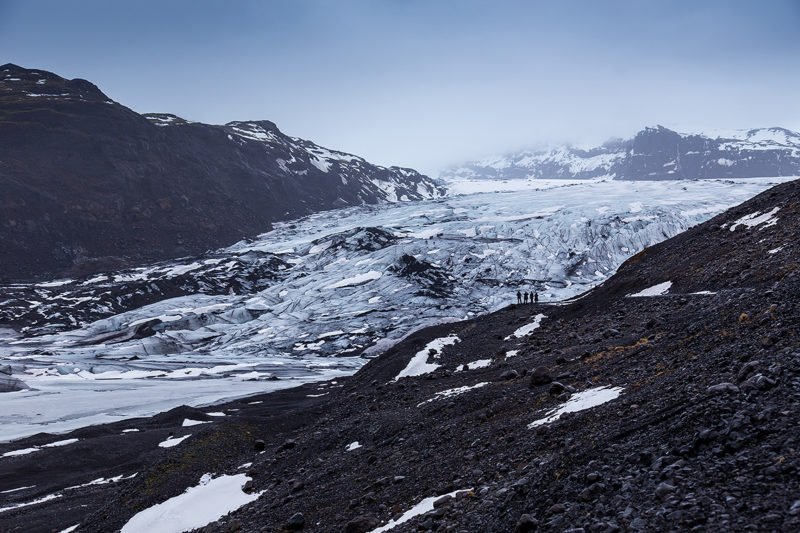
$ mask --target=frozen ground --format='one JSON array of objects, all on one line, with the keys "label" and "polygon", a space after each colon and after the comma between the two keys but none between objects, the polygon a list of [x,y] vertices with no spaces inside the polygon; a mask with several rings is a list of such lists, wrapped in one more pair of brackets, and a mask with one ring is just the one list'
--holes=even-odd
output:
[{"label": "frozen ground", "polygon": [[[85,425],[153,414],[184,403],[197,406],[355,372],[365,361],[362,350],[372,357],[409,332],[432,322],[457,320],[516,302],[517,290],[538,290],[542,304],[573,297],[607,278],[628,257],[757,194],[782,179],[669,182],[557,182],[492,184],[494,192],[483,192],[485,184],[461,181],[456,195],[431,201],[352,208],[322,213],[277,226],[274,231],[199,258],[76,280],[61,280],[30,286],[0,287],[0,303],[19,312],[36,313],[56,323],[76,326],[48,334],[32,329],[25,336],[4,328],[0,333],[0,370],[23,382],[25,390],[2,393],[0,440],[10,440],[42,431],[61,432]],[[126,291],[144,291],[157,281],[165,284],[177,276],[196,283],[196,292],[136,308]],[[80,307],[105,298],[103,305],[81,316]],[[237,295],[221,290],[237,274]],[[202,294],[214,284],[217,294]]]}]

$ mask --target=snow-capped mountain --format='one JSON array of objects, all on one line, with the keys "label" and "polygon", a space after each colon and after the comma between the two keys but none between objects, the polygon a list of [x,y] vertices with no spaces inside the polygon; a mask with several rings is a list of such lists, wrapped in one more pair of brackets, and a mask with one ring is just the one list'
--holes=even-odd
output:
[{"label": "snow-capped mountain", "polygon": [[601,146],[586,150],[566,145],[544,150],[529,150],[502,156],[491,157],[448,169],[439,176],[449,181],[483,179],[583,179],[602,178],[626,180],[660,180],[791,176],[800,174],[800,134],[778,127],[713,133],[708,135],[679,133],[659,126],[642,130],[633,139],[609,141]]},{"label": "snow-capped mountain", "polygon": [[355,205],[436,198],[446,191],[437,181],[408,168],[376,166],[357,156],[330,149],[284,134],[270,121],[234,122],[223,125],[196,124],[168,114],[139,114],[115,102],[87,80],[67,80],[51,73],[7,64],[0,67],[0,184],[2,191],[0,235],[0,280],[40,278],[45,274],[88,273],[203,252],[269,230],[273,222],[295,218],[318,211]]},{"label": "snow-capped mountain", "polygon": [[626,258],[746,199],[779,180],[764,179],[737,183],[727,180],[648,182],[590,182],[574,185],[559,183],[543,189],[456,196],[424,201],[344,208],[276,224],[273,231],[230,247],[190,258],[96,275],[38,283],[0,286],[0,324],[12,324],[19,332],[0,329],[0,352],[6,356],[0,371],[34,389],[3,398],[2,410],[7,438],[157,412],[185,403],[197,405],[354,372],[367,360],[425,324],[458,320],[498,309],[516,300],[516,291],[538,291],[543,304],[575,296],[608,278]]}]

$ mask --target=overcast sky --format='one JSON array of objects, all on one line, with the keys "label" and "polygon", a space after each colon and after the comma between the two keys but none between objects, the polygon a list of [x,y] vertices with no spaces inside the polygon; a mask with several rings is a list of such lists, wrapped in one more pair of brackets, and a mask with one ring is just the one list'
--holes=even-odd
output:
[{"label": "overcast sky", "polygon": [[190,120],[214,123],[253,119],[271,119],[286,133],[366,157],[380,164],[410,166],[431,174],[450,164],[546,143],[599,143],[613,136],[628,137],[646,125],[661,124],[684,132],[779,125],[800,131],[800,0],[720,1],[500,1],[371,0],[201,1],[78,1],[0,0],[0,61],[94,81],[111,98],[139,112],[171,112]]}]

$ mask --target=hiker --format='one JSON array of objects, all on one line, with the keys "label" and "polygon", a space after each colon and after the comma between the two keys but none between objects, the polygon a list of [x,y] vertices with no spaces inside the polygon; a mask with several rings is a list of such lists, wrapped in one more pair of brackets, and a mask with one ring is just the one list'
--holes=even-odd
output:
[{"label": "hiker", "polygon": [[534,297],[534,302],[538,304],[539,299],[538,294],[538,292],[534,292],[533,299]]},{"label": "hiker", "polygon": [[521,291],[517,291],[516,297],[517,295],[518,304],[521,304],[522,302],[522,296],[520,292]]},{"label": "hiker", "polygon": [[529,303],[528,302],[528,294],[527,292],[523,292],[523,299],[525,304]]}]

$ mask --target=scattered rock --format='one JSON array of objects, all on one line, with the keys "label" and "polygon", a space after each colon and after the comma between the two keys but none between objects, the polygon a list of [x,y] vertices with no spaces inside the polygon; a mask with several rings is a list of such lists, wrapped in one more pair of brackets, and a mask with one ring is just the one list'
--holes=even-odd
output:
[{"label": "scattered rock", "polygon": [[286,522],[285,528],[292,531],[300,530],[304,529],[306,521],[302,513],[297,512]]},{"label": "scattered rock", "polygon": [[675,491],[676,487],[666,482],[662,482],[656,487],[654,494],[656,498],[661,499],[665,499]]},{"label": "scattered rock", "polygon": [[799,515],[800,515],[800,498],[793,503],[789,510],[790,515],[794,516]]},{"label": "scattered rock", "polygon": [[529,385],[531,388],[547,384],[552,382],[553,380],[549,372],[546,368],[542,367],[537,367],[530,372],[530,376]]},{"label": "scattered rock", "polygon": [[375,517],[363,515],[353,519],[346,523],[344,530],[344,533],[367,533],[378,527],[380,523]]},{"label": "scattered rock", "polygon": [[444,495],[433,502],[433,507],[436,508],[448,505],[453,501],[453,497],[450,495]]},{"label": "scattered rock", "polygon": [[500,375],[500,379],[503,381],[508,381],[517,378],[519,375],[517,371],[513,369],[510,369],[505,371]]},{"label": "scattered rock", "polygon": [[711,394],[717,394],[729,392],[739,392],[739,387],[729,382],[725,382],[714,385],[707,387],[707,392]]},{"label": "scattered rock", "polygon": [[743,390],[759,390],[764,391],[776,385],[776,380],[767,377],[760,373],[751,377],[746,380],[740,385]]},{"label": "scattered rock", "polygon": [[515,528],[515,533],[528,533],[536,530],[539,524],[539,521],[535,519],[532,515],[528,514],[524,514],[520,516]]}]

